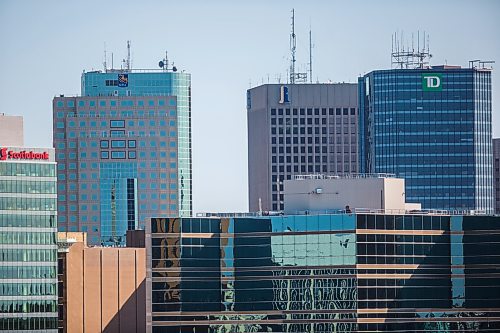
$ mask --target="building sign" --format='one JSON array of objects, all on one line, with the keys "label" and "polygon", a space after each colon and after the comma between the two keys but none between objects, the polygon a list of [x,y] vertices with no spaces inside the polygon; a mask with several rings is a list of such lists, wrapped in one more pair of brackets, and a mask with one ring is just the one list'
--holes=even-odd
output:
[{"label": "building sign", "polygon": [[30,151],[18,151],[20,152],[9,150],[6,148],[0,148],[0,160],[7,160],[11,159],[22,160],[48,160],[49,156],[48,152],[41,152],[41,153]]},{"label": "building sign", "polygon": [[442,75],[440,74],[422,74],[422,87],[423,91],[441,91],[442,89]]},{"label": "building sign", "polygon": [[285,104],[290,103],[289,98],[288,91],[288,87],[286,86],[281,86],[280,89],[280,98],[279,103],[281,104]]},{"label": "building sign", "polygon": [[118,87],[128,87],[128,74],[118,74]]}]

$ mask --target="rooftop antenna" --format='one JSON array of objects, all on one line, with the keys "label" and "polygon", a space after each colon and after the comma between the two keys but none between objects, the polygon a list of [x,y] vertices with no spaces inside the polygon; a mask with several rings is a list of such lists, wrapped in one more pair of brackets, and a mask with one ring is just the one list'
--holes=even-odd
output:
[{"label": "rooftop antenna", "polygon": [[111,68],[113,71],[114,67],[114,55],[112,51],[111,56]]},{"label": "rooftop antenna", "polygon": [[312,42],[312,30],[310,25],[309,36],[309,75],[310,83],[314,82],[313,81],[313,72],[312,55],[312,47],[313,49]]},{"label": "rooftop antenna", "polygon": [[[163,69],[164,71],[168,71],[169,69],[168,51],[165,51],[165,58],[160,61],[159,63],[159,67]],[[177,71],[176,66],[175,68],[173,61],[172,63],[172,71]]]},{"label": "rooftop antenna", "polygon": [[294,29],[294,9],[292,9],[292,18],[291,29],[292,27],[290,38],[291,61],[290,68],[290,83],[293,84],[295,83],[295,77],[296,47],[296,37]]},{"label": "rooftop antenna", "polygon": [[129,40],[127,40],[127,52],[126,69],[128,71],[130,71],[131,63],[131,57],[130,53],[131,41]]},{"label": "rooftop antenna", "polygon": [[422,69],[430,67],[430,60],[432,56],[430,53],[429,42],[429,35],[426,35],[424,30],[423,41],[423,46],[420,50],[420,33],[418,30],[417,35],[417,49],[415,49],[414,40],[414,33],[412,33],[411,47],[408,45],[404,46],[409,43],[404,37],[404,32],[401,32],[398,37],[398,32],[395,32],[392,36],[391,45],[391,60],[392,68],[405,69]]},{"label": "rooftop antenna", "polygon": [[289,78],[289,84],[302,83],[307,83],[307,72],[296,72],[295,66],[296,58],[296,43],[295,26],[295,22],[294,9],[292,9],[292,20],[290,40],[291,61],[290,68],[290,72],[286,74]]},{"label": "rooftop antenna", "polygon": [[105,74],[107,71],[107,62],[106,47],[106,42],[104,42],[104,63],[103,61],[104,70]]}]

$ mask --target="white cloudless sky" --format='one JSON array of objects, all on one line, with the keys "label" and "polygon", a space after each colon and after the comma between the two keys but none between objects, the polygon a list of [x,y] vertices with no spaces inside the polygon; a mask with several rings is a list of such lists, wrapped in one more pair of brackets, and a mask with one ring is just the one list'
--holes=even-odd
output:
[{"label": "white cloudless sky", "polygon": [[[102,69],[105,42],[108,54],[108,64],[113,52],[115,68],[126,55],[126,40],[132,40],[132,59],[134,68],[156,68],[166,49],[177,67],[192,74],[193,199],[195,212],[210,211],[244,211],[248,210],[246,99],[246,89],[262,83],[275,82],[279,74],[284,80],[289,64],[289,42],[291,9],[295,7],[297,43],[297,67],[305,71],[308,60],[308,30],[312,26],[313,42],[313,77],[320,82],[356,82],[359,75],[373,70],[390,68],[391,35],[396,31],[404,33],[411,42],[411,32],[424,31],[430,34],[431,64],[437,65],[445,63],[466,66],[471,59],[496,60],[500,67],[500,1],[491,0],[415,1],[223,1],[44,1],[0,0],[0,112],[24,116],[26,146],[52,146],[52,98],[58,94],[80,95],[80,77],[83,70]],[[494,137],[500,137],[500,82],[496,68],[493,73],[493,119]]]}]

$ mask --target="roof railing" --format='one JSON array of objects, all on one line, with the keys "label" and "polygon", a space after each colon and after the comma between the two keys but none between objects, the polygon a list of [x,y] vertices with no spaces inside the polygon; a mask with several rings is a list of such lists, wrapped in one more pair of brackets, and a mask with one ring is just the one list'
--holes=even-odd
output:
[{"label": "roof railing", "polygon": [[300,180],[321,179],[350,179],[373,178],[396,178],[396,175],[392,173],[341,173],[333,175],[319,174],[294,175],[292,177],[293,180]]},{"label": "roof railing", "polygon": [[351,208],[347,210],[343,209],[309,210],[298,210],[286,214],[282,211],[263,211],[262,213],[258,212],[227,212],[223,213],[217,212],[204,212],[195,214],[197,218],[205,218],[209,217],[220,218],[249,217],[257,217],[293,215],[330,215],[353,214],[393,215],[432,215],[447,216],[462,215],[466,216],[481,215],[487,215],[484,210],[449,210],[427,209],[415,209],[411,210],[399,209],[383,209],[361,208]]}]

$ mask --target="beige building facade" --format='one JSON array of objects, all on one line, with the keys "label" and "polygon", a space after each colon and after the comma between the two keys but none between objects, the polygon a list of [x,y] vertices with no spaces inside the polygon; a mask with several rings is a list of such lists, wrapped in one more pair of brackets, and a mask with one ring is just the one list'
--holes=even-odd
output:
[{"label": "beige building facade", "polygon": [[338,210],[377,210],[387,212],[402,213],[408,210],[421,210],[420,203],[407,203],[405,193],[405,180],[390,174],[353,174],[337,176],[314,174],[312,175],[300,175],[285,181],[284,192],[284,200],[285,214],[300,214],[314,212]]},{"label": "beige building facade", "polygon": [[24,147],[23,128],[23,116],[13,116],[0,113],[0,145],[4,146],[19,147]]},{"label": "beige building facade", "polygon": [[60,331],[65,332],[97,333],[102,332],[145,332],[145,281],[146,273],[144,248],[123,248],[87,247],[86,243],[67,233],[61,233],[59,240],[61,245],[59,256],[59,307]]}]

